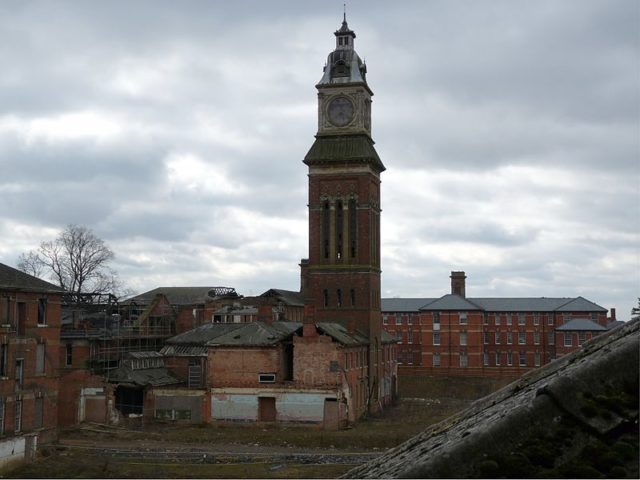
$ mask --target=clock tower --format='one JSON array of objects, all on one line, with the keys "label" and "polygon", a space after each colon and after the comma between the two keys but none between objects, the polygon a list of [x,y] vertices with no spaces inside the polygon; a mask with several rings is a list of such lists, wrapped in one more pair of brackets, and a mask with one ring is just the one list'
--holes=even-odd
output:
[{"label": "clock tower", "polygon": [[305,304],[313,306],[315,322],[331,322],[343,324],[349,330],[356,330],[369,339],[369,388],[375,399],[378,395],[382,364],[380,295],[381,282],[380,253],[380,175],[385,169],[375,149],[371,134],[371,98],[373,94],[366,80],[366,66],[354,49],[355,32],[349,28],[345,17],[341,26],[335,33],[336,47],[328,56],[323,75],[316,87],[318,91],[318,130],[313,144],[303,160],[308,167],[309,259],[302,264],[302,291],[305,296]]}]

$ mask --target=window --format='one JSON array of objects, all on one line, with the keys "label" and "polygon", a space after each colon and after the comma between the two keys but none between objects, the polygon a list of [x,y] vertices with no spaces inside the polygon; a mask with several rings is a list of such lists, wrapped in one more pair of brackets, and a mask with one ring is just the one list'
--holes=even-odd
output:
[{"label": "window", "polygon": [[495,332],[495,344],[498,345],[499,345],[501,341],[500,336],[500,332]]},{"label": "window", "polygon": [[488,315],[486,314],[487,313],[483,314],[483,325],[488,325],[489,323]]},{"label": "window", "polygon": [[592,321],[597,322],[598,318],[598,314],[596,312],[592,312],[591,315],[591,319]]},{"label": "window", "polygon": [[396,325],[401,325],[402,323],[402,318],[400,313],[397,313],[396,316]]},{"label": "window", "polygon": [[438,332],[434,332],[433,335],[433,345],[440,345],[440,333]]},{"label": "window", "polygon": [[440,353],[438,352],[434,352],[432,358],[432,365],[435,367],[439,367],[441,364]]},{"label": "window", "polygon": [[563,323],[567,323],[572,320],[572,315],[569,313],[564,313],[562,319],[563,317]]},{"label": "window", "polygon": [[403,337],[403,335],[401,331],[397,331],[396,334],[396,340],[398,343],[402,343]]},{"label": "window", "polygon": [[7,325],[11,324],[11,317],[10,312],[11,314],[10,303],[10,296],[2,296],[1,299],[1,322],[3,325]]},{"label": "window", "polygon": [[335,213],[336,253],[336,259],[341,260],[343,256],[343,243],[344,221],[344,214],[343,203],[339,199],[336,203]]},{"label": "window", "polygon": [[34,404],[34,422],[33,427],[38,429],[43,427],[43,397],[36,397]]},{"label": "window", "polygon": [[[440,327],[440,316],[439,312],[435,312],[431,315],[433,315],[433,320],[434,330],[438,330]],[[436,325],[438,326],[436,329]]]},{"label": "window", "polygon": [[539,345],[540,343],[540,333],[537,331],[535,331],[533,335],[534,344]]},{"label": "window", "polygon": [[512,344],[512,333],[513,332],[509,331],[507,333],[507,344]]},{"label": "window", "polygon": [[37,324],[40,325],[46,325],[47,298],[41,298],[39,299],[38,300],[38,309]]},{"label": "window", "polygon": [[356,303],[356,296],[355,289],[351,288],[353,289],[350,289],[350,303],[351,307],[354,307]]},{"label": "window", "polygon": [[460,338],[459,336],[461,346],[466,346],[467,344],[467,332],[460,332]]},{"label": "window", "polygon": [[383,323],[384,325],[388,325],[388,315],[384,314],[383,317]]},{"label": "window", "polygon": [[512,325],[512,315],[511,313],[507,313],[506,316],[506,324],[508,325]]},{"label": "window", "polygon": [[554,325],[553,314],[548,314],[547,317],[547,324],[550,325]]},{"label": "window", "polygon": [[459,360],[460,364],[460,367],[465,368],[468,366],[468,362],[467,353],[465,352],[460,352]]},{"label": "window", "polygon": [[26,317],[26,302],[17,302],[17,310],[18,316],[17,321],[17,325],[16,327],[18,335],[24,335],[25,331]]},{"label": "window", "polygon": [[407,363],[409,364],[413,364],[413,351],[409,351],[407,354]]},{"label": "window", "polygon": [[324,307],[328,307],[329,303],[329,298],[328,291],[329,290],[325,289],[323,291],[323,303]]},{"label": "window", "polygon": [[586,341],[586,332],[579,332],[578,335],[578,345],[582,346],[581,345]]},{"label": "window", "polygon": [[22,402],[21,400],[17,400],[16,402],[15,400],[14,425],[14,431],[17,433],[21,431],[22,427]]},{"label": "window", "polygon": [[555,332],[548,332],[547,335],[547,341],[548,345],[555,345]]},{"label": "window", "polygon": [[356,199],[350,199],[348,203],[349,225],[349,230],[350,252],[352,258],[356,258],[357,234],[357,216]]},{"label": "window", "polygon": [[322,243],[323,255],[325,259],[329,259],[329,249],[330,251],[329,242],[329,236],[330,210],[330,206],[328,201],[325,201],[323,205],[322,230]]},{"label": "window", "polygon": [[5,400],[4,398],[0,398],[0,435],[3,435],[5,432]]},{"label": "window", "polygon": [[3,342],[0,346],[0,377],[6,377],[8,376],[7,372],[8,358],[8,344],[4,343]]},{"label": "window", "polygon": [[564,346],[567,347],[571,347],[572,345],[572,333],[570,332],[565,332],[564,335]]},{"label": "window", "polygon": [[501,322],[500,315],[499,313],[495,313],[494,316],[494,321],[496,326],[499,326]]},{"label": "window", "polygon": [[539,367],[541,363],[541,357],[540,352],[537,352],[536,350],[534,357],[534,366]]},{"label": "window", "polygon": [[524,352],[520,352],[519,355],[519,366],[523,367],[526,366],[527,366],[526,353]]},{"label": "window", "polygon": [[518,342],[520,345],[524,345],[526,342],[526,333],[524,332],[519,332],[518,335]]},{"label": "window", "polygon": [[337,289],[337,306],[340,307],[342,306],[342,291],[341,289]]},{"label": "window", "polygon": [[466,325],[467,323],[467,312],[460,312],[459,315],[459,323],[462,325]]},{"label": "window", "polygon": [[65,361],[65,365],[68,366],[72,366],[73,364],[73,346],[71,343],[67,343],[65,348],[66,350]]},{"label": "window", "polygon": [[526,318],[525,313],[521,312],[519,313],[518,314],[518,325],[523,326],[524,326],[526,322],[525,323]]},{"label": "window", "polygon": [[411,330],[410,329],[407,333],[407,342],[409,343],[413,343],[413,331]]},{"label": "window", "polygon": [[508,366],[512,366],[512,352],[508,351],[510,352],[507,352],[507,364]]},{"label": "window", "polygon": [[413,325],[413,316],[412,314],[408,314],[407,323],[409,325]]},{"label": "window", "polygon": [[36,367],[35,372],[38,376],[45,373],[45,343],[38,343],[36,346]]},{"label": "window", "polygon": [[398,353],[398,358],[397,360],[399,364],[405,363],[404,362],[404,358],[403,353],[404,352],[400,351]]},{"label": "window", "polygon": [[489,366],[489,354],[488,352],[484,352],[483,355],[483,362],[484,366]]},{"label": "window", "polygon": [[262,373],[264,374],[259,374],[259,383],[275,383],[276,377],[277,376],[273,373]]},{"label": "window", "polygon": [[483,334],[483,343],[485,344],[489,344],[489,333],[488,331],[484,331]]},{"label": "window", "polygon": [[495,354],[495,364],[496,366],[500,366],[500,353],[498,350]]},{"label": "window", "polygon": [[16,359],[15,377],[16,383],[18,388],[21,388],[23,384],[24,378],[24,360],[22,359]]},{"label": "window", "polygon": [[540,324],[540,317],[539,313],[534,313],[533,320],[533,324],[536,325],[536,326]]}]

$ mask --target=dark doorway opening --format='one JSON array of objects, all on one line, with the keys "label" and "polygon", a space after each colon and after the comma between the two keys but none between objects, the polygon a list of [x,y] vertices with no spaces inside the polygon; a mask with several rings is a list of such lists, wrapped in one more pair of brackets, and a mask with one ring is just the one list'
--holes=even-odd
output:
[{"label": "dark doorway opening", "polygon": [[144,394],[143,389],[119,386],[116,390],[115,394],[116,398],[116,409],[126,416],[132,414],[143,414],[143,402]]}]

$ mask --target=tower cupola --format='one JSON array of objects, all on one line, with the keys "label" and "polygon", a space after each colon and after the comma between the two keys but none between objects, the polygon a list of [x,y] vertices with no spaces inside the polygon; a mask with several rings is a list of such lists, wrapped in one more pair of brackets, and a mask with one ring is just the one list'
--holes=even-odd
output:
[{"label": "tower cupola", "polygon": [[336,49],[329,54],[324,69],[324,74],[318,85],[340,83],[353,83],[357,82],[366,84],[366,66],[354,50],[354,41],[357,35],[348,26],[345,13],[343,17],[343,21],[341,26],[334,34],[336,38]]}]

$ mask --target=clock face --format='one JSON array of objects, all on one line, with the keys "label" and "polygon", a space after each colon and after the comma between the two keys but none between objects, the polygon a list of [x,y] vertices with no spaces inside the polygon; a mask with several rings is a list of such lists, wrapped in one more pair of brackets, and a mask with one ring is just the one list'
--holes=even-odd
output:
[{"label": "clock face", "polygon": [[354,114],[354,107],[352,102],[346,97],[342,96],[332,99],[328,106],[328,119],[334,126],[341,127],[348,125],[352,121]]}]

